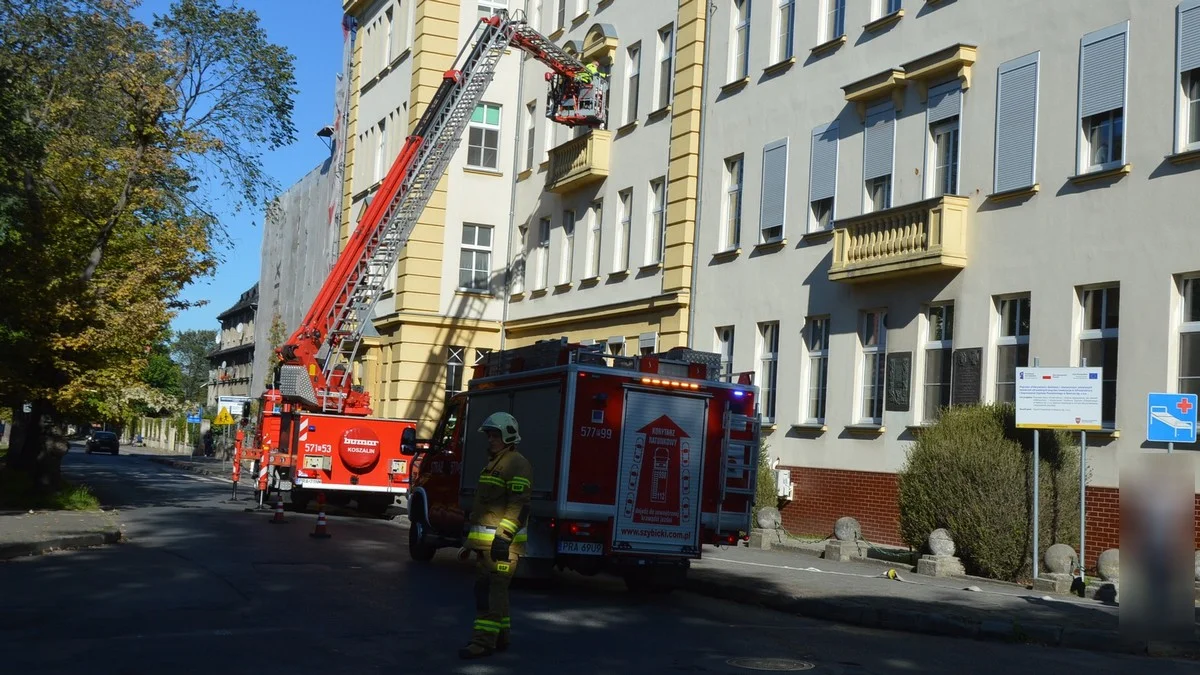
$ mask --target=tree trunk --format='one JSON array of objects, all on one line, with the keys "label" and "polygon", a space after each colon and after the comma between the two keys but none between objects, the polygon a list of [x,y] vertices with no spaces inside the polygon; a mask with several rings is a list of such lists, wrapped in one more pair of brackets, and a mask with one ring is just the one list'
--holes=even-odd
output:
[{"label": "tree trunk", "polygon": [[24,413],[22,407],[14,407],[13,427],[7,464],[10,469],[27,472],[38,490],[51,491],[61,487],[61,463],[69,448],[65,429],[52,405],[47,400],[32,401],[32,413]]}]

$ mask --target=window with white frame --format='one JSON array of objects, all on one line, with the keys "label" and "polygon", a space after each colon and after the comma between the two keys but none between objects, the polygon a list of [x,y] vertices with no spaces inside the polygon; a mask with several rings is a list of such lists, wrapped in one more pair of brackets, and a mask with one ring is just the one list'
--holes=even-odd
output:
[{"label": "window with white frame", "polygon": [[557,135],[557,131],[560,126],[551,119],[546,117],[542,117],[544,126],[543,135],[543,145],[542,162],[548,162],[551,149],[556,146]]},{"label": "window with white frame", "polygon": [[1179,76],[1179,93],[1180,107],[1177,114],[1177,136],[1176,151],[1181,152],[1200,149],[1200,0],[1185,0],[1177,6],[1177,69]]},{"label": "window with white frame", "polygon": [[393,38],[395,33],[394,26],[394,15],[393,8],[389,7],[385,12],[385,23],[386,27],[385,36],[381,46],[383,51],[382,66],[386,67],[391,63],[393,52]]},{"label": "window with white frame", "polygon": [[520,248],[513,262],[514,272],[515,272],[514,281],[513,294],[517,294],[524,293],[527,287],[527,279],[529,271],[529,266],[528,261],[530,253],[529,246],[530,242],[529,237],[529,227],[527,223],[523,223],[518,226],[518,234],[520,241]]},{"label": "window with white frame", "polygon": [[1118,286],[1085,289],[1080,292],[1081,313],[1080,350],[1080,365],[1102,368],[1102,422],[1107,427],[1115,426],[1119,330],[1120,290]]},{"label": "window with white frame", "polygon": [[[934,197],[958,194],[959,184],[959,168],[961,89],[958,80],[946,85],[930,90],[928,98],[927,117],[929,148],[926,173],[933,180],[927,192]],[[934,170],[927,170],[930,163]]]},{"label": "window with white frame", "polygon": [[930,422],[937,420],[940,416],[943,409],[951,404],[951,384],[953,345],[954,307],[953,302],[930,306],[926,313],[926,325],[927,329],[924,356],[925,361],[924,406],[923,421]]},{"label": "window with white frame", "polygon": [[735,250],[739,246],[742,205],[743,158],[741,154],[725,159],[725,205],[721,231],[721,251]]},{"label": "window with white frame", "polygon": [[996,299],[996,308],[998,315],[998,332],[996,340],[996,353],[997,359],[995,402],[1000,403],[1015,403],[1016,369],[1029,366],[1029,343],[1031,323],[1030,304],[1031,297],[1027,294]]},{"label": "window with white frame", "polygon": [[859,339],[862,358],[860,377],[861,386],[859,422],[865,424],[882,424],[884,406],[887,323],[887,311],[882,309],[862,312],[860,316]]},{"label": "window with white frame", "polygon": [[839,127],[837,121],[814,128],[812,133],[810,157],[809,212],[809,231],[819,231],[831,229],[833,224],[836,189]]},{"label": "window with white frame", "polygon": [[845,34],[844,24],[845,20],[845,0],[820,0],[822,12],[820,22],[820,38],[819,42],[823,43],[837,39]]},{"label": "window with white frame", "polygon": [[1180,344],[1177,393],[1200,394],[1200,276],[1193,275],[1182,279],[1181,288]]},{"label": "window with white frame", "polygon": [[462,391],[465,347],[461,346],[448,346],[446,354],[446,364],[445,395],[447,400],[456,394]]},{"label": "window with white frame", "polygon": [[1036,181],[1036,155],[1040,53],[1034,52],[1000,64],[998,71],[995,140],[994,191],[1000,193],[1032,186]]},{"label": "window with white frame", "polygon": [[730,37],[730,53],[728,78],[731,82],[739,80],[748,76],[750,20],[751,12],[751,0],[734,0],[731,6],[732,11],[731,26],[733,33]]},{"label": "window with white frame", "polygon": [[828,316],[806,318],[804,333],[805,346],[808,360],[806,403],[803,417],[807,423],[825,423],[828,388],[828,376],[830,321]]},{"label": "window with white frame", "polygon": [[774,423],[776,410],[779,337],[779,321],[758,323],[759,333],[759,355],[760,365],[759,369],[760,393],[759,403],[764,425]]},{"label": "window with white frame", "polygon": [[639,354],[643,356],[654,354],[657,348],[657,333],[654,332],[640,333],[638,340],[639,344]]},{"label": "window with white frame", "polygon": [[664,178],[658,178],[650,181],[650,214],[648,232],[648,243],[646,259],[646,264],[649,265],[662,262],[665,242],[665,200],[666,186]]},{"label": "window with white frame", "polygon": [[607,338],[607,349],[609,354],[620,356],[624,356],[625,344],[625,338],[622,336],[615,336]]},{"label": "window with white frame", "polygon": [[556,30],[563,29],[565,28],[567,20],[567,4],[569,0],[551,0],[557,3],[556,11],[555,26]]},{"label": "window with white frame", "polygon": [[459,288],[466,290],[481,292],[489,289],[489,279],[491,267],[491,252],[493,227],[484,225],[464,223],[460,256],[460,265]]},{"label": "window with white frame", "polygon": [[1127,38],[1128,22],[1122,23],[1085,35],[1080,44],[1079,105],[1079,141],[1080,155],[1077,169],[1081,173],[1111,169],[1121,165],[1125,156],[1125,141],[1124,126],[1126,102],[1127,52]]},{"label": "window with white frame", "polygon": [[468,131],[468,142],[467,165],[471,167],[498,170],[499,166],[498,158],[499,152],[500,126],[500,116],[501,108],[499,104],[483,103],[475,108],[470,121]]},{"label": "window with white frame", "polygon": [[884,17],[899,11],[902,7],[902,0],[872,0],[872,18],[876,19]]},{"label": "window with white frame", "polygon": [[478,18],[482,19],[491,17],[508,10],[508,0],[477,0]]},{"label": "window with white frame", "polygon": [[640,84],[640,43],[636,43],[627,49],[626,60],[625,112],[625,125],[637,121],[638,111],[638,103]]},{"label": "window with white frame", "polygon": [[488,357],[492,353],[493,349],[483,348],[475,348],[475,358],[473,364],[475,366],[485,365]]},{"label": "window with white frame", "polygon": [[727,378],[731,378],[733,370],[734,342],[735,330],[733,326],[716,327],[716,350],[721,359],[721,374]]},{"label": "window with white frame", "polygon": [[780,241],[784,238],[784,227],[786,215],[786,204],[788,157],[788,139],[785,138],[765,145],[763,152],[763,159],[760,212],[760,236],[759,243],[772,243]]},{"label": "window with white frame", "polygon": [[526,137],[525,170],[530,171],[534,168],[536,127],[537,114],[536,113],[536,101],[530,101],[526,107]]},{"label": "window with white frame", "polygon": [[614,272],[621,272],[628,269],[630,257],[631,233],[631,220],[633,204],[633,188],[626,188],[618,193],[620,204],[620,216],[614,243]]},{"label": "window with white frame", "polygon": [[869,110],[864,131],[864,148],[863,173],[865,198],[864,214],[891,208],[892,202],[892,177],[894,157],[895,109],[890,101]]},{"label": "window with white frame", "polygon": [[387,132],[388,128],[386,119],[381,119],[377,126],[378,131],[376,142],[375,162],[373,180],[374,183],[380,182],[387,172],[387,161],[388,157],[387,146]]},{"label": "window with white frame", "polygon": [[795,0],[777,0],[777,9],[775,19],[775,38],[772,55],[774,63],[781,63],[792,58],[794,54],[794,46]]},{"label": "window with white frame", "polygon": [[573,279],[574,239],[576,224],[576,212],[572,209],[565,209],[563,213],[562,221],[563,241],[560,263],[560,284],[567,283]]},{"label": "window with white frame", "polygon": [[397,33],[395,54],[400,54],[411,48],[413,36],[414,12],[414,7],[417,0],[397,0],[398,15],[400,25]]},{"label": "window with white frame", "polygon": [[670,105],[671,101],[673,73],[674,39],[673,25],[669,25],[659,30],[658,37],[658,71],[657,76],[658,84],[657,99],[655,103],[656,110]]},{"label": "window with white frame", "polygon": [[536,289],[547,289],[548,281],[549,257],[551,230],[551,218],[544,217],[539,220],[538,227],[537,272],[537,284]]},{"label": "window with white frame", "polygon": [[601,263],[603,204],[601,200],[591,203],[589,219],[590,219],[588,249],[588,264],[587,277],[591,278],[598,277],[600,273]]}]

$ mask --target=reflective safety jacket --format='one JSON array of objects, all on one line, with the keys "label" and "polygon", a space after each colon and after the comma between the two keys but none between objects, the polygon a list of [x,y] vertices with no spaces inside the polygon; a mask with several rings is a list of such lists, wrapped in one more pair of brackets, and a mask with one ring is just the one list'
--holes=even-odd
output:
[{"label": "reflective safety jacket", "polygon": [[531,465],[526,458],[510,446],[489,460],[480,474],[468,525],[467,548],[488,551],[495,536],[500,536],[512,542],[511,552],[522,556],[527,538],[526,526],[530,507],[532,480]]}]

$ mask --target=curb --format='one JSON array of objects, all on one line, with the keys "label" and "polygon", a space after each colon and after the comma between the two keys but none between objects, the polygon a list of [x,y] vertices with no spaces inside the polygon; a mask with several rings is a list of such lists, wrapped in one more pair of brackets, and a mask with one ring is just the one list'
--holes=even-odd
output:
[{"label": "curb", "polygon": [[122,540],[122,532],[118,529],[85,534],[66,536],[35,542],[20,542],[5,544],[0,544],[0,560],[6,560],[44,554],[51,551],[69,549],[92,548],[117,543]]},{"label": "curb", "polygon": [[757,605],[769,609],[814,619],[837,622],[870,628],[940,636],[1080,649],[1091,651],[1193,659],[1200,659],[1200,642],[1166,645],[1127,640],[1116,630],[1084,629],[1048,624],[1025,624],[1009,620],[979,620],[938,611],[920,612],[875,607],[820,598],[802,598],[779,594],[746,582],[733,581],[716,572],[691,570],[684,589],[697,594],[749,605]]}]

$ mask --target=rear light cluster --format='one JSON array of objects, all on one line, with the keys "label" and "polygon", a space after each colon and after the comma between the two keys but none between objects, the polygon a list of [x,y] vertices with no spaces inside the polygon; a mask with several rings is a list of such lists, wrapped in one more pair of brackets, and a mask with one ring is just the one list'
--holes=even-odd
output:
[{"label": "rear light cluster", "polygon": [[694,390],[700,389],[700,385],[695,383],[681,382],[681,381],[656,378],[643,377],[640,382],[645,385],[660,386]]}]

